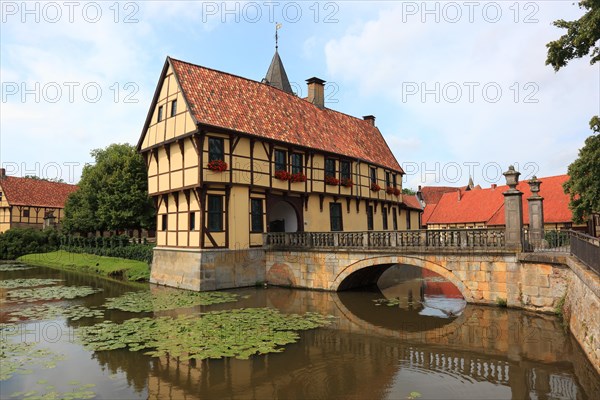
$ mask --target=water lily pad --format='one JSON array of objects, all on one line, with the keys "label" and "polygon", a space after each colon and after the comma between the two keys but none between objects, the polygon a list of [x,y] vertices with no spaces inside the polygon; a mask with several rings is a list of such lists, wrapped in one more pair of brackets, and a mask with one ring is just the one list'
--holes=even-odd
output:
[{"label": "water lily pad", "polygon": [[49,300],[62,299],[73,299],[79,297],[85,297],[103,290],[101,289],[97,289],[86,286],[48,286],[50,287],[33,288],[19,289],[8,291],[7,296],[11,299],[17,299],[27,301]]},{"label": "water lily pad", "polygon": [[52,285],[62,281],[61,279],[53,279],[33,278],[28,279],[18,279],[0,280],[0,288],[8,289],[12,289],[22,287],[32,287]]},{"label": "water lily pad", "polygon": [[14,322],[20,321],[24,319],[29,320],[41,320],[52,319],[63,316],[74,321],[84,318],[102,318],[104,314],[103,310],[92,309],[82,306],[77,306],[61,307],[49,304],[43,304],[24,309],[17,310],[9,312],[10,320]]},{"label": "water lily pad", "polygon": [[35,268],[31,266],[27,266],[26,264],[18,264],[12,263],[14,264],[7,263],[9,264],[0,264],[0,272],[21,271]]},{"label": "water lily pad", "polygon": [[167,355],[184,359],[205,359],[209,358],[234,357],[241,359],[246,359],[255,354],[264,354],[283,351],[284,345],[296,342],[299,338],[297,331],[317,328],[330,323],[330,318],[316,313],[307,313],[303,315],[285,315],[276,310],[267,308],[253,308],[204,313],[200,316],[180,316],[176,318],[165,317],[153,318],[133,318],[119,324],[109,321],[94,325],[77,329],[78,337],[89,350],[101,351],[127,348],[131,351],[146,350],[146,354],[156,357]]},{"label": "water lily pad", "polygon": [[44,348],[39,348],[35,343],[29,342],[18,342],[12,341],[6,336],[0,334],[0,358],[1,362],[0,375],[0,381],[9,379],[15,374],[29,374],[33,373],[32,367],[39,366],[44,367],[45,363],[56,361],[63,358],[63,356],[48,349]]},{"label": "water lily pad", "polygon": [[225,292],[198,292],[178,290],[170,290],[167,289],[154,292],[148,291],[129,292],[119,297],[106,299],[105,307],[109,309],[117,309],[130,312],[148,312],[169,310],[200,305],[209,305],[237,301],[238,296],[234,294]]}]

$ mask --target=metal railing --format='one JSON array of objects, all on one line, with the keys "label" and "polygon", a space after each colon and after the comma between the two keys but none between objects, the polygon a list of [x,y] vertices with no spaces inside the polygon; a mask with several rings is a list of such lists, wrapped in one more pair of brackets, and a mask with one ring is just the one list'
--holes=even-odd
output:
[{"label": "metal railing", "polygon": [[569,231],[565,230],[546,230],[542,239],[536,239],[531,237],[530,232],[525,229],[524,232],[524,251],[529,252],[551,252],[570,253],[570,238]]},{"label": "metal railing", "polygon": [[350,249],[388,249],[393,248],[423,250],[431,249],[463,251],[468,250],[505,250],[505,229],[449,229],[447,230],[426,230],[392,231],[342,232],[320,232],[266,233],[264,240],[265,247],[273,249],[341,248]]},{"label": "metal railing", "polygon": [[598,274],[600,274],[600,239],[578,232],[570,230],[569,232],[570,240],[570,252],[582,262]]}]

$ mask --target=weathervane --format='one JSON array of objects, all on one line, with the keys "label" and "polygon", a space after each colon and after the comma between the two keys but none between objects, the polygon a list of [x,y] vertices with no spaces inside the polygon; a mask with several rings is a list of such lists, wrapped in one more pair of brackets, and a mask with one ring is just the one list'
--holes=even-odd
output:
[{"label": "weathervane", "polygon": [[276,45],[276,51],[278,48],[278,31],[282,26],[282,24],[276,22],[276,31],[275,35]]}]

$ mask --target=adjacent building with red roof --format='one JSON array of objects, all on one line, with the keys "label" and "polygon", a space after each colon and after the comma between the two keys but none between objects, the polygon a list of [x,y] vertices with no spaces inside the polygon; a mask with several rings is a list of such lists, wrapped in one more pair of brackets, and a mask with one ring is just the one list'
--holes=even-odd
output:
[{"label": "adjacent building with red roof", "polygon": [[[465,191],[459,188],[443,193],[438,202],[433,204],[427,204],[423,218],[423,225],[430,229],[493,227],[500,227],[505,225],[504,197],[502,193],[508,190],[508,186],[499,186],[493,184],[491,188]],[[568,174],[550,177],[540,178],[541,184],[539,193],[544,199],[543,203],[544,211],[544,224],[546,230],[568,228],[572,227],[572,214],[568,206],[570,197],[564,193],[562,185],[569,179]],[[528,203],[527,199],[532,195],[527,181],[521,181],[516,188],[524,193],[522,198],[523,216],[523,223],[526,227],[529,223]]]},{"label": "adjacent building with red roof", "polygon": [[75,185],[54,182],[38,179],[6,176],[5,169],[1,168],[0,173],[0,233],[14,227],[26,227],[42,229],[45,224],[58,224],[64,215],[63,211],[68,196],[79,188]]},{"label": "adjacent building with red roof", "polygon": [[376,125],[374,115],[357,118],[328,108],[325,103],[325,81],[315,77],[307,79],[308,96],[302,99],[293,92],[277,50],[264,79],[256,81],[168,57],[162,71],[138,145],[148,164],[148,186],[157,208],[157,244],[153,274],[155,282],[166,282],[175,269],[173,259],[185,257],[194,265],[194,254],[204,254],[210,249],[244,250],[262,246],[264,232],[286,232],[309,231],[315,232],[418,229],[422,207],[414,196],[402,196],[401,189],[403,171]]}]

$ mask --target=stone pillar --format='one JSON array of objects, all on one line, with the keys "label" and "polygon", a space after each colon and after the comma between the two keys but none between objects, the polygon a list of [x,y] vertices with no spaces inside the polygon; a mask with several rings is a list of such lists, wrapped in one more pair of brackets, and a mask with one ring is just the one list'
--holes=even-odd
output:
[{"label": "stone pillar", "polygon": [[506,247],[512,250],[521,251],[523,247],[522,240],[523,223],[522,220],[522,197],[523,193],[516,189],[520,173],[514,169],[514,166],[510,165],[508,171],[503,173],[506,179],[509,189],[503,193],[504,197],[505,219],[505,239]]},{"label": "stone pillar", "polygon": [[543,198],[538,193],[542,182],[535,177],[528,181],[532,195],[528,198],[529,224],[528,235],[529,233],[529,242],[532,244],[537,245],[541,244],[544,239],[544,229]]}]

